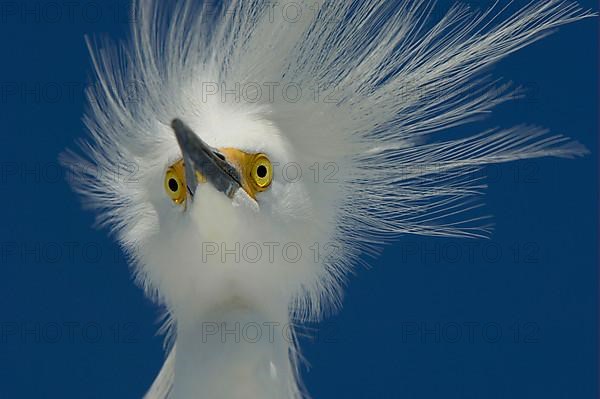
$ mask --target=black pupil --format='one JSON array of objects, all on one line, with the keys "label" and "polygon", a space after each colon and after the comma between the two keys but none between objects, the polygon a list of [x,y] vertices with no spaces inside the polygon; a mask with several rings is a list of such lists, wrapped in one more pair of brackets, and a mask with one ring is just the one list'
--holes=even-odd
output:
[{"label": "black pupil", "polygon": [[177,192],[179,188],[179,185],[177,181],[173,178],[169,179],[168,185],[171,191],[173,192]]},{"label": "black pupil", "polygon": [[267,175],[267,168],[263,165],[259,165],[257,169],[257,173],[258,177],[263,178],[265,178]]}]

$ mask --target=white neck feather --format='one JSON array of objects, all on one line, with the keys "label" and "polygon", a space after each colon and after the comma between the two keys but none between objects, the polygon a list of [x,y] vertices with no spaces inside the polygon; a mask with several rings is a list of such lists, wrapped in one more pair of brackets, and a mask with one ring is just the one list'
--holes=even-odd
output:
[{"label": "white neck feather", "polygon": [[218,399],[275,399],[299,397],[294,366],[290,359],[290,352],[293,347],[293,332],[286,312],[278,315],[266,314],[238,306],[230,305],[205,315],[201,319],[190,322],[177,322],[177,347],[174,365],[174,379],[171,399],[205,398]]}]

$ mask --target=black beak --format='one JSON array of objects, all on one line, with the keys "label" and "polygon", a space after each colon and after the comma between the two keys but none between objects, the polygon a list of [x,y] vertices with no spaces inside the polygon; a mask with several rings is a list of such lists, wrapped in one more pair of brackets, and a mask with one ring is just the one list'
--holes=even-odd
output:
[{"label": "black beak", "polygon": [[189,191],[193,197],[198,184],[198,173],[214,186],[218,191],[222,192],[230,198],[234,197],[236,193],[241,187],[239,173],[236,168],[227,162],[222,154],[217,150],[209,146],[196,135],[184,122],[179,119],[174,119],[171,124],[182,152],[185,166],[186,183]]}]

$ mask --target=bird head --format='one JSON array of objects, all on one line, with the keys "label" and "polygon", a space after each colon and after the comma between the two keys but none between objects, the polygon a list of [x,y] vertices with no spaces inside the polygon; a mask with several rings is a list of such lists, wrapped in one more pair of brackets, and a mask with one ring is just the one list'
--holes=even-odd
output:
[{"label": "bird head", "polygon": [[[318,316],[340,303],[343,281],[362,251],[400,234],[479,237],[487,235],[490,227],[470,211],[483,186],[474,174],[484,165],[543,156],[575,156],[585,153],[584,147],[559,136],[544,136],[544,130],[523,126],[460,138],[440,133],[470,121],[512,97],[506,86],[494,89],[481,75],[491,64],[565,23],[588,16],[573,4],[560,12],[563,2],[537,3],[527,9],[530,31],[516,18],[491,29],[483,16],[467,24],[464,12],[457,8],[428,33],[410,29],[431,11],[421,2],[375,7],[372,2],[317,2],[315,11],[292,23],[281,13],[271,14],[263,1],[235,2],[216,10],[194,10],[195,2],[186,2],[167,13],[161,1],[134,2],[132,43],[117,50],[109,45],[91,53],[98,83],[88,89],[89,108],[85,122],[92,136],[81,156],[68,156],[63,159],[74,172],[75,186],[98,211],[99,223],[110,227],[135,265],[135,275],[148,294],[176,311],[197,313],[223,306],[290,309],[301,317]],[[470,32],[489,29],[466,40],[460,29]]]},{"label": "bird head", "polygon": [[192,311],[199,312],[225,306],[263,309],[288,303],[317,282],[321,273],[319,248],[330,233],[316,217],[325,210],[317,210],[313,194],[318,183],[305,173],[310,172],[302,153],[298,154],[276,125],[256,115],[232,112],[226,115],[180,118],[174,118],[169,125],[158,125],[159,134],[164,138],[154,152],[160,154],[147,166],[141,184],[147,199],[146,207],[151,210],[154,226],[136,246],[142,280],[159,293],[172,308],[186,311],[193,304]]}]

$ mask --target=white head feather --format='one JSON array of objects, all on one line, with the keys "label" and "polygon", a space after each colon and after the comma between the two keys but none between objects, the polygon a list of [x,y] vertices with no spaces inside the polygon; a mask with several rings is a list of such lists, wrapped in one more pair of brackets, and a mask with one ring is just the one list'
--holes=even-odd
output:
[{"label": "white head feather", "polygon": [[[64,159],[78,175],[77,188],[99,212],[99,222],[111,228],[135,265],[137,280],[151,297],[167,307],[179,348],[187,341],[186,356],[172,353],[148,397],[182,396],[231,397],[242,391],[246,397],[300,397],[293,340],[258,347],[272,359],[269,377],[281,383],[268,395],[264,384],[252,389],[251,381],[262,381],[260,376],[250,374],[241,387],[228,388],[228,379],[214,374],[215,364],[191,371],[193,356],[200,355],[204,365],[216,354],[194,346],[192,333],[201,321],[265,320],[294,323],[317,318],[340,304],[344,279],[362,251],[368,251],[386,238],[406,234],[485,236],[489,226],[467,216],[483,185],[470,174],[482,165],[541,156],[571,157],[585,153],[583,147],[560,136],[546,136],[542,130],[524,126],[453,140],[435,136],[441,131],[473,120],[514,95],[506,85],[496,89],[482,73],[493,63],[563,25],[590,15],[571,3],[555,0],[535,2],[515,15],[503,16],[504,10],[496,6],[484,13],[471,12],[467,7],[454,6],[445,17],[430,26],[425,23],[433,7],[426,1],[379,2],[230,0],[221,5],[197,6],[186,0],[170,8],[152,0],[134,1],[133,43],[119,47],[104,46],[92,56],[99,83],[88,90],[90,108],[84,120],[92,136],[83,156]],[[182,155],[170,124],[175,117],[183,120],[210,145],[266,153],[276,165],[272,187],[257,197],[258,212],[234,204],[208,184],[200,186],[195,201],[184,210],[170,201],[163,189],[164,170]],[[222,253],[207,259],[205,244],[224,245],[225,250],[256,243],[266,252],[265,243],[295,243],[305,252],[298,263],[263,255],[256,263],[221,258]],[[315,261],[311,248],[316,244],[338,249]],[[124,165],[135,165],[135,180],[114,178]],[[303,173],[301,179],[285,178],[283,169],[290,165]],[[256,350],[249,350],[245,362],[256,358]],[[315,180],[315,166],[322,174]]]}]

